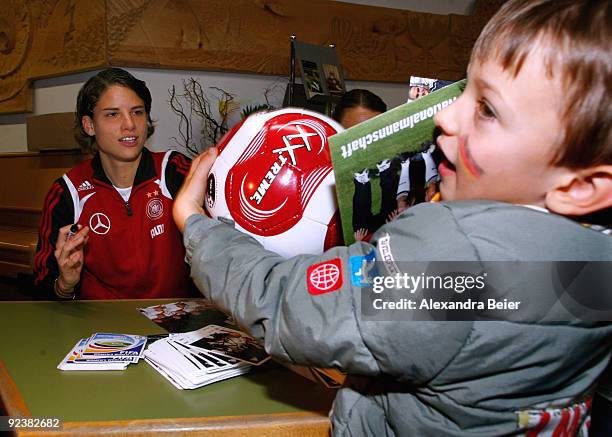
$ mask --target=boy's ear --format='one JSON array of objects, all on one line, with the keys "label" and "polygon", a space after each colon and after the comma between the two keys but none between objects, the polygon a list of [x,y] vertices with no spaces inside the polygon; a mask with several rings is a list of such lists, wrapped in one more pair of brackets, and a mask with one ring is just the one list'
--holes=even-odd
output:
[{"label": "boy's ear", "polygon": [[583,216],[612,206],[612,165],[600,165],[592,168],[570,171],[561,177],[560,183],[554,189],[547,192],[545,202],[548,209],[559,214],[569,216]]},{"label": "boy's ear", "polygon": [[95,131],[93,122],[92,118],[86,115],[84,116],[83,116],[81,121],[82,125],[83,128],[86,133],[91,136],[95,136]]}]

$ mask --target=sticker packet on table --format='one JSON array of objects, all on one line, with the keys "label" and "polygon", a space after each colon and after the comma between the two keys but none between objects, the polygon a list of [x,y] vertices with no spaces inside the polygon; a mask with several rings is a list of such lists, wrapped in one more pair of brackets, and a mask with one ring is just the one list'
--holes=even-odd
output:
[{"label": "sticker packet on table", "polygon": [[68,353],[62,360],[57,367],[60,370],[123,370],[133,361],[133,357],[91,357],[87,358],[82,355],[83,348],[87,345],[89,338],[85,338],[80,340]]},{"label": "sticker packet on table", "polygon": [[83,357],[131,357],[135,363],[143,356],[147,338],[147,336],[110,333],[96,333],[90,337],[88,342],[83,349]]}]

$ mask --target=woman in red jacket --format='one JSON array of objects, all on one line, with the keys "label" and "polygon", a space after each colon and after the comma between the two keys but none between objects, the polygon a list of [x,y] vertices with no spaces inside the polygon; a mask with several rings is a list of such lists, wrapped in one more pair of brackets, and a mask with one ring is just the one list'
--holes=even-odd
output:
[{"label": "woman in red jacket", "polygon": [[90,78],[80,90],[77,100],[75,122],[75,136],[83,148],[95,154],[93,159],[85,161],[54,182],[45,200],[35,261],[35,282],[41,292],[39,297],[97,299],[183,297],[194,292],[184,260],[184,251],[180,234],[172,220],[173,197],[182,183],[190,164],[186,157],[176,152],[151,152],[145,148],[145,143],[154,130],[151,118],[151,95],[144,81],[138,80],[125,70],[110,67]]}]

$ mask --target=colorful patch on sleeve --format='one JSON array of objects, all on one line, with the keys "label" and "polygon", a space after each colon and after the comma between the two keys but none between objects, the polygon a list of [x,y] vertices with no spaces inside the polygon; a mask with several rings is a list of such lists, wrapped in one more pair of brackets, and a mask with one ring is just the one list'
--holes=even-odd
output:
[{"label": "colorful patch on sleeve", "polygon": [[376,252],[372,249],[368,254],[361,256],[351,256],[349,260],[351,272],[351,284],[356,287],[368,287],[372,285],[372,277],[377,276],[375,260],[376,262]]},{"label": "colorful patch on sleeve", "polygon": [[342,266],[341,258],[336,258],[331,260],[318,263],[310,266],[307,270],[307,284],[308,292],[312,295],[318,295],[332,292],[339,289],[343,285]]}]

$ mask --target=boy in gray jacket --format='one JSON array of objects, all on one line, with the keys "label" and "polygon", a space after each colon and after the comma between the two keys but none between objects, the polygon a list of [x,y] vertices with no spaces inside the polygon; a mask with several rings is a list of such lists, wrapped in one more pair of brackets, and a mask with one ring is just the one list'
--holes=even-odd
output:
[{"label": "boy in gray jacket", "polygon": [[[276,357],[301,364],[339,368],[350,374],[335,401],[331,420],[334,435],[408,436],[577,435],[586,428],[594,385],[611,358],[612,326],[607,320],[566,316],[572,309],[560,304],[554,288],[530,287],[519,275],[508,282],[504,297],[523,304],[521,312],[502,317],[487,309],[461,321],[386,322],[367,319],[361,288],[351,280],[351,257],[373,256],[381,263],[380,277],[394,277],[413,261],[503,261],[524,262],[551,261],[603,261],[608,267],[612,257],[612,242],[607,227],[612,206],[612,118],[611,109],[612,53],[610,49],[612,4],[606,0],[509,0],[489,22],[476,42],[468,70],[468,86],[456,102],[435,116],[441,133],[436,142],[446,158],[439,167],[443,203],[414,206],[377,232],[371,242],[332,249],[320,256],[299,256],[286,260],[262,248],[256,241],[227,224],[204,216],[202,208],[206,178],[217,152],[213,149],[195,159],[185,185],[175,202],[174,217],[183,234],[193,278],[202,292],[230,313]],[[328,273],[328,284],[319,281],[324,270]],[[609,281],[602,289],[609,293]]]}]

